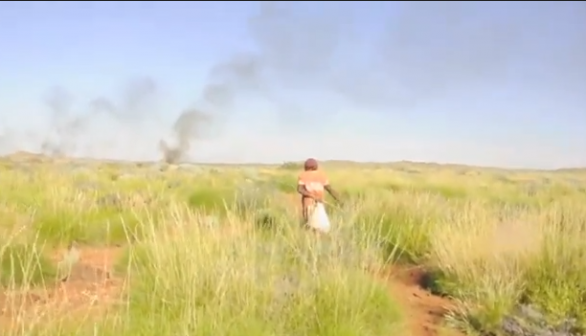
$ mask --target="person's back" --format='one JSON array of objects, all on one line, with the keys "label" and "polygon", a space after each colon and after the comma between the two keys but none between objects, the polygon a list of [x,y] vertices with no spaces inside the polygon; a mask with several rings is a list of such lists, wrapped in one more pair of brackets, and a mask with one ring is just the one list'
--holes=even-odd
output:
[{"label": "person's back", "polygon": [[303,171],[299,176],[299,184],[303,186],[308,193],[309,193],[311,197],[307,197],[304,195],[302,195],[302,205],[306,207],[315,205],[315,201],[323,201],[325,192],[325,187],[329,183],[326,174],[319,170],[310,170],[308,171]]}]

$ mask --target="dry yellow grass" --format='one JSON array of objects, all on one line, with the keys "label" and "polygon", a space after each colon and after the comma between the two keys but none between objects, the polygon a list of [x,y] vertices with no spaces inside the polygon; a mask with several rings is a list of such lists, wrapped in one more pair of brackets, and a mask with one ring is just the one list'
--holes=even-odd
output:
[{"label": "dry yellow grass", "polygon": [[[123,165],[23,159],[3,162],[0,177],[3,191],[0,195],[2,284],[5,294],[0,299],[3,308],[0,323],[4,335],[194,335],[377,335],[404,334],[401,310],[382,284],[364,272],[365,268],[388,267],[388,263],[414,263],[423,265],[432,273],[433,289],[453,297],[458,303],[449,321],[468,332],[501,330],[503,318],[510,315],[521,302],[536,305],[552,325],[569,316],[576,317],[579,329],[586,320],[583,301],[586,293],[586,249],[583,226],[586,219],[586,175],[569,172],[510,171],[402,163],[389,166],[325,166],[333,184],[344,194],[345,206],[329,208],[335,228],[329,239],[319,240],[299,229],[294,193],[296,172],[292,166],[254,168],[186,166]],[[71,251],[64,257],[55,253],[75,240],[82,256],[75,260]],[[58,283],[64,267],[77,270],[78,278]],[[67,314],[37,302],[59,302],[72,312]],[[64,300],[59,291],[70,290],[74,298]],[[106,254],[117,260],[106,263],[97,261]],[[106,275],[87,276],[98,269]],[[31,293],[37,296],[31,300],[22,299]],[[32,308],[38,318],[28,318]]]}]

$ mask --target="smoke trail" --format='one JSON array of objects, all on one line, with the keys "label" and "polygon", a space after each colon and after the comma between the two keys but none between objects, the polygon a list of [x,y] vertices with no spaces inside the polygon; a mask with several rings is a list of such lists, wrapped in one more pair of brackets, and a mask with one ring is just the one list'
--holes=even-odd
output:
[{"label": "smoke trail", "polygon": [[178,141],[175,146],[170,146],[166,141],[162,140],[160,142],[160,149],[163,153],[165,162],[170,163],[178,163],[191,148],[192,141],[199,139],[201,133],[200,129],[202,124],[211,122],[210,116],[203,113],[198,110],[193,109],[191,110],[187,110],[180,115],[173,125],[173,131]]},{"label": "smoke trail", "polygon": [[[380,13],[371,12],[384,22],[382,33],[369,37],[371,31],[356,24],[360,20],[354,16],[356,3],[339,3],[319,2],[305,3],[268,1],[259,3],[258,13],[249,19],[249,31],[256,45],[256,53],[239,53],[231,59],[221,62],[213,68],[201,97],[208,121],[219,112],[232,109],[235,98],[241,94],[253,94],[271,102],[279,118],[281,130],[302,133],[312,131],[309,127],[326,127],[326,120],[320,125],[306,120],[315,120],[317,112],[322,120],[334,118],[336,114],[327,104],[318,107],[315,91],[326,97],[328,92],[364,111],[409,114],[418,106],[431,100],[467,94],[472,89],[493,88],[523,76],[533,76],[544,85],[553,81],[570,83],[574,95],[586,86],[586,73],[575,55],[585,55],[586,49],[583,39],[586,34],[586,25],[578,13],[586,13],[583,3],[533,2],[413,2],[369,3],[380,8]],[[543,43],[542,38],[555,34],[560,22],[566,22],[568,35],[554,50]],[[186,144],[198,138],[190,135],[189,140],[181,140],[166,157],[176,160],[191,147]],[[175,123],[200,124],[199,118],[181,118]],[[517,65],[524,63],[533,66],[521,71]]]},{"label": "smoke trail", "polygon": [[107,117],[132,129],[138,128],[145,119],[156,117],[156,103],[157,87],[155,81],[149,77],[145,77],[132,80],[123,88],[121,101],[117,104],[111,99],[104,97],[98,97],[92,100],[87,104],[83,104],[76,110],[74,106],[74,96],[64,88],[58,87],[49,90],[44,102],[50,111],[50,125],[49,132],[42,141],[41,150],[43,154],[53,156],[67,155],[77,151],[79,142],[85,137],[99,117]]},{"label": "smoke trail", "polygon": [[238,94],[258,91],[260,82],[261,68],[257,58],[250,55],[243,55],[237,54],[228,61],[219,63],[211,69],[204,88],[200,95],[197,108],[188,109],[181,113],[174,123],[172,130],[177,143],[173,146],[164,140],[160,141],[159,148],[162,152],[164,161],[168,163],[176,163],[185,157],[186,153],[192,148],[192,144],[203,136],[213,123],[219,122],[221,117],[229,113],[234,107],[234,102]]},{"label": "smoke trail", "polygon": [[[198,140],[236,109],[238,96],[252,95],[270,102],[279,118],[282,130],[302,134],[325,127],[336,114],[332,96],[341,104],[350,105],[361,113],[392,113],[403,116],[414,113],[416,107],[437,99],[455,99],[513,82],[528,79],[543,91],[552,90],[564,91],[566,98],[582,102],[586,88],[586,68],[581,65],[586,56],[586,21],[582,19],[586,13],[584,2],[368,2],[369,14],[359,10],[357,2],[260,2],[257,13],[250,19],[248,30],[255,44],[254,52],[235,51],[233,56],[220,62],[210,70],[204,90],[194,95],[194,104],[180,115],[172,127],[173,141],[160,140],[159,147],[166,162],[178,162],[195,149]],[[128,86],[120,102],[98,97],[86,107],[86,113],[71,113],[72,98],[63,92],[54,92],[47,105],[53,110],[52,134],[42,145],[47,153],[71,152],[97,115],[107,115],[130,126],[157,113],[153,103],[157,95],[157,85],[153,79],[142,79]],[[324,121],[316,126],[304,121],[317,115]],[[383,22],[381,29],[376,22]]]}]

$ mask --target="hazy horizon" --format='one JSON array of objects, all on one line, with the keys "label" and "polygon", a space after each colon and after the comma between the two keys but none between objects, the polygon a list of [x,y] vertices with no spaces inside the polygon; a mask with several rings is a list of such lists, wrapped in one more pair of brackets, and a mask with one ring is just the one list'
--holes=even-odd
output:
[{"label": "hazy horizon", "polygon": [[586,167],[586,20],[585,2],[263,2],[116,2],[80,1],[32,2],[3,1],[0,6],[0,155],[18,151],[61,153],[69,156],[136,161],[161,160],[161,149],[186,161],[228,163],[279,163],[315,157],[322,161],[389,162],[405,161],[447,163],[490,167],[547,169]]},{"label": "hazy horizon", "polygon": [[[491,169],[511,171],[537,171],[546,172],[550,171],[581,170],[586,169],[586,167],[566,167],[544,168],[508,167],[481,165],[477,165],[454,162],[418,161],[403,160],[395,161],[359,161],[333,158],[326,160],[319,160],[320,166],[331,167],[330,164],[367,165],[365,166],[376,165],[400,165],[404,164],[430,166],[438,165],[439,166],[464,167],[482,169]],[[162,158],[155,158],[151,160],[137,160],[97,158],[78,156],[48,156],[40,152],[30,152],[21,150],[0,155],[0,158],[8,158],[21,155],[43,156],[49,159],[64,159],[73,162],[77,160],[104,163],[135,164],[157,164],[162,163]],[[291,163],[295,164],[302,165],[305,159],[291,160],[269,162],[223,162],[188,160],[183,160],[172,164],[177,165],[212,166],[227,166],[236,167],[253,166],[251,167],[268,166],[273,167],[286,165]]]}]

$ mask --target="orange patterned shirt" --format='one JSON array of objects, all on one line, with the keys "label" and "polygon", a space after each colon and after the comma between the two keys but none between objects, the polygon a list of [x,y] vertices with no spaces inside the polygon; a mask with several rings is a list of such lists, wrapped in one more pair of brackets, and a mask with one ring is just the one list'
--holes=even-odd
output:
[{"label": "orange patterned shirt", "polygon": [[[325,188],[329,183],[327,176],[322,171],[316,170],[314,171],[305,171],[300,174],[298,180],[298,185],[304,186],[308,192],[318,199],[324,199]],[[313,205],[313,199],[302,196],[302,202],[303,206]]]}]

